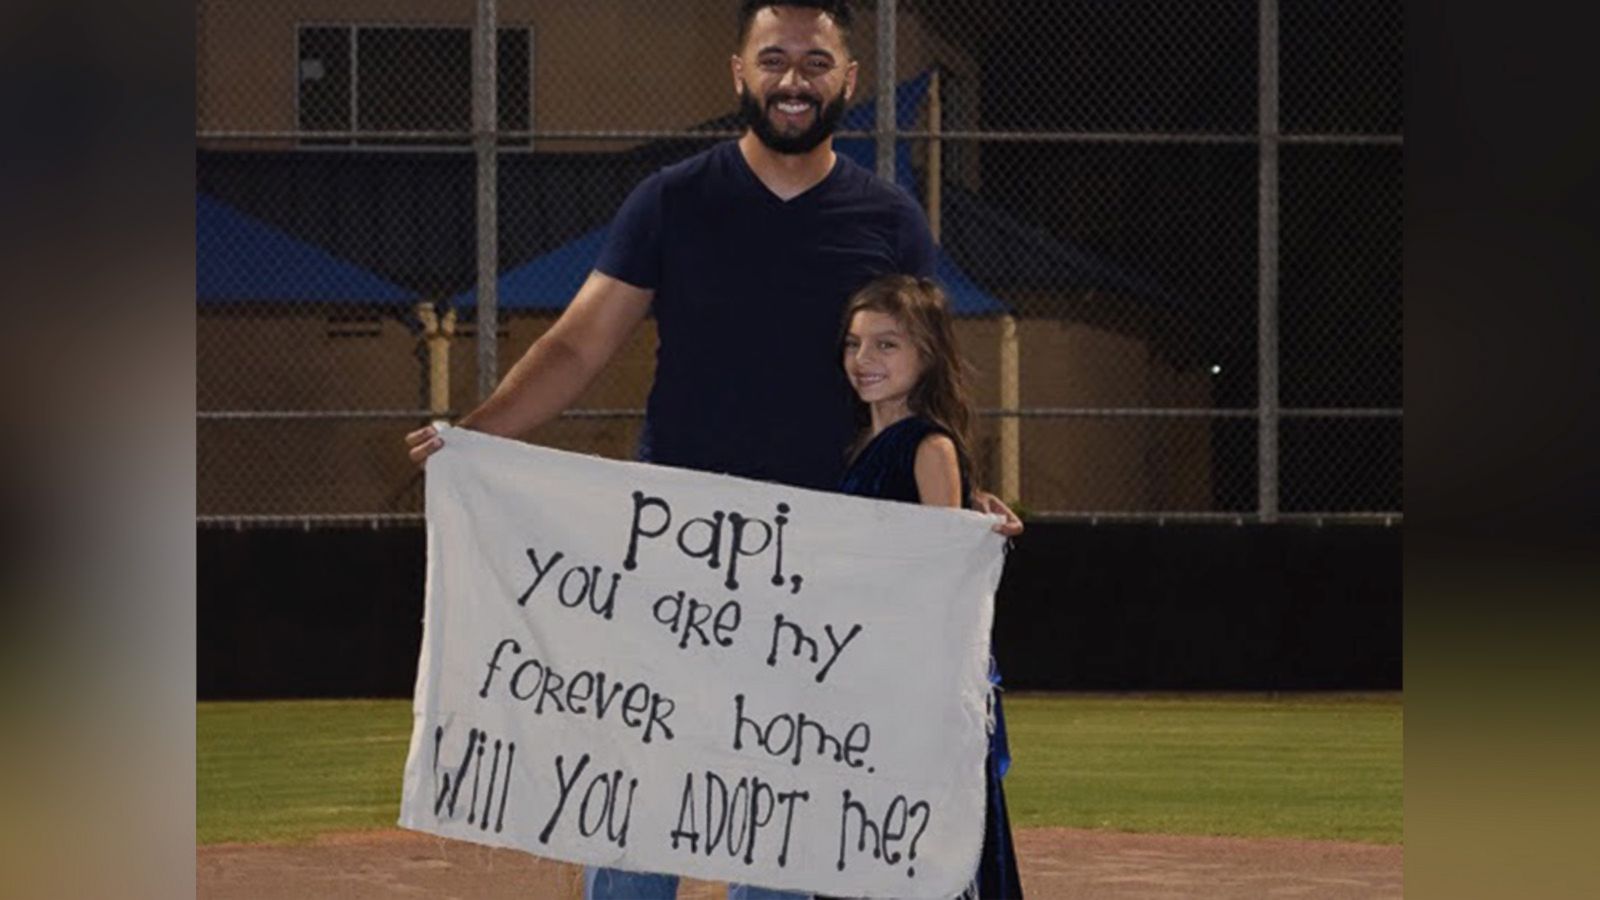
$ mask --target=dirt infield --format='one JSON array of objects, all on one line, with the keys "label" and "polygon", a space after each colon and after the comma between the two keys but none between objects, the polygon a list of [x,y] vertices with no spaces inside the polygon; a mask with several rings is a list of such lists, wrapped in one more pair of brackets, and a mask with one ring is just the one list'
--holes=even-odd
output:
[{"label": "dirt infield", "polygon": [[[1374,900],[1402,897],[1403,847],[1324,841],[1147,835],[1042,827],[1016,832],[1024,890],[1031,899],[1161,900],[1168,898],[1317,898]],[[332,835],[301,845],[209,845],[197,850],[197,896],[209,900],[241,900],[245,898],[423,898],[575,900],[581,896],[581,870],[576,866],[543,860],[515,851],[495,849],[399,830]],[[726,896],[723,884],[685,880],[679,900],[710,900]]]}]

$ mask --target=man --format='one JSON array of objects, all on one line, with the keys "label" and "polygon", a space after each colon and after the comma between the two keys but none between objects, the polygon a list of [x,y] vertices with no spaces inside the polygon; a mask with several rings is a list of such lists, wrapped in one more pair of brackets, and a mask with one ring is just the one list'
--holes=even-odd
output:
[{"label": "man", "polygon": [[[640,460],[826,490],[836,488],[854,428],[838,342],[843,305],[854,290],[882,273],[933,276],[937,256],[924,214],[907,194],[833,151],[832,134],[857,85],[858,65],[847,48],[852,17],[844,0],[743,0],[737,51],[729,64],[746,134],[656,173],[640,184],[620,208],[594,270],[559,320],[518,361],[490,397],[460,421],[459,426],[504,436],[519,436],[556,417],[576,399],[653,308],[659,333],[657,368],[639,446]],[[674,897],[676,877],[591,869],[585,873],[585,898]],[[420,464],[443,443],[431,426],[407,435],[411,458]],[[976,506],[1005,516],[1004,535],[1021,533],[1021,522],[992,495],[980,494]],[[734,885],[729,900],[796,897],[789,893]]]}]

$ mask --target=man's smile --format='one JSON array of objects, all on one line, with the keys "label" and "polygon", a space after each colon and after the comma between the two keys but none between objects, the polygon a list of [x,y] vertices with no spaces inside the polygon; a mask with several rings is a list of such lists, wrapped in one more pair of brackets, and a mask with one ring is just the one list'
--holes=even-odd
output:
[{"label": "man's smile", "polygon": [[807,98],[782,98],[769,101],[769,109],[774,110],[782,116],[788,118],[797,119],[815,111],[819,105],[817,101]]}]

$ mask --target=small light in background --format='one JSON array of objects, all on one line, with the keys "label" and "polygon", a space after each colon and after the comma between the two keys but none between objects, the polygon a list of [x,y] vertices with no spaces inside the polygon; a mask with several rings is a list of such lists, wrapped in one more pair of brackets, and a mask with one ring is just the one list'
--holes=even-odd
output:
[{"label": "small light in background", "polygon": [[1210,373],[1214,375],[1220,374],[1221,370],[1221,366],[1218,364],[1212,364],[1210,367]]}]

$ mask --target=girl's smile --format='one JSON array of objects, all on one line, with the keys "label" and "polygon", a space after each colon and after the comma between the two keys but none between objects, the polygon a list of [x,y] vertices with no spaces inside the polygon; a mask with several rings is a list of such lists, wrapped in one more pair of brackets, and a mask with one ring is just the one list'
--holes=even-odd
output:
[{"label": "girl's smile", "polygon": [[852,317],[845,340],[844,367],[853,387],[862,401],[875,407],[875,420],[878,412],[905,414],[907,399],[922,375],[925,367],[907,332],[895,317],[881,312],[863,309]]}]

